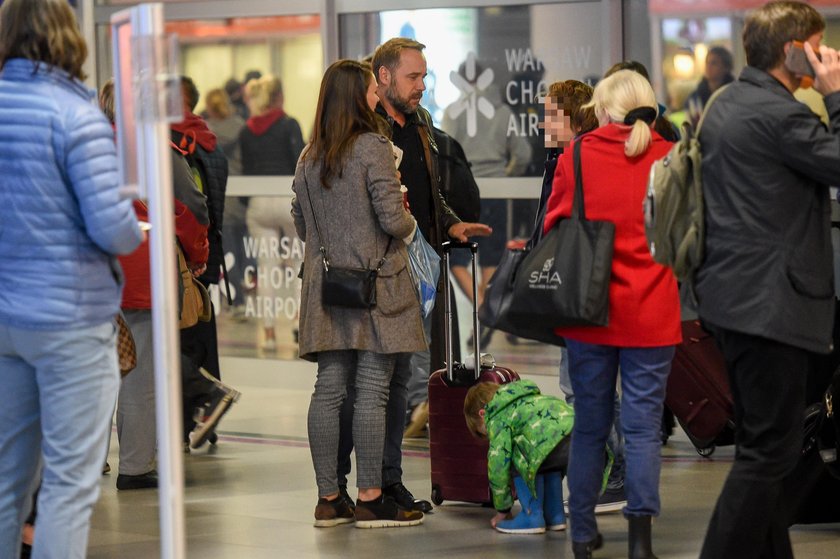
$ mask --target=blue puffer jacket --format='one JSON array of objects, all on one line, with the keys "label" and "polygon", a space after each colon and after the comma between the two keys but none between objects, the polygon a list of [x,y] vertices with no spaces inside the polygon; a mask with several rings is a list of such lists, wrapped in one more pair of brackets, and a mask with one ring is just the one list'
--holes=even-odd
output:
[{"label": "blue puffer jacket", "polygon": [[23,59],[7,60],[0,75],[0,323],[22,329],[53,330],[92,326],[112,320],[119,308],[123,276],[114,255],[130,253],[139,245],[142,236],[129,197],[119,188],[113,129],[93,101],[93,92],[61,70]]}]

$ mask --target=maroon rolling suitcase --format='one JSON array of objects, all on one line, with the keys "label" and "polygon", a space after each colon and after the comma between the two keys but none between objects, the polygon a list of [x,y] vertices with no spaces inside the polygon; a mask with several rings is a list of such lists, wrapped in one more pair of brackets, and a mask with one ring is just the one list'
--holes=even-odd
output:
[{"label": "maroon rolling suitcase", "polygon": [[717,446],[734,443],[734,405],[724,358],[710,333],[704,330],[698,320],[682,321],[683,342],[677,346],[666,388],[666,406],[671,410],[699,454],[706,456],[711,455]]},{"label": "maroon rolling suitcase", "polygon": [[[434,504],[439,505],[445,500],[487,504],[492,502],[487,473],[487,461],[488,443],[472,436],[467,427],[463,412],[464,400],[468,389],[477,382],[492,382],[502,384],[518,380],[518,374],[511,369],[495,366],[490,355],[480,358],[479,372],[462,364],[453,362],[451,329],[452,315],[449,286],[449,253],[453,248],[470,250],[472,257],[473,301],[477,300],[476,273],[476,258],[477,244],[473,242],[462,243],[450,242],[443,244],[443,259],[446,323],[445,327],[446,367],[433,373],[429,381],[429,437],[432,493],[431,498]],[[474,355],[479,356],[479,326],[477,308],[473,306],[474,343]]]}]

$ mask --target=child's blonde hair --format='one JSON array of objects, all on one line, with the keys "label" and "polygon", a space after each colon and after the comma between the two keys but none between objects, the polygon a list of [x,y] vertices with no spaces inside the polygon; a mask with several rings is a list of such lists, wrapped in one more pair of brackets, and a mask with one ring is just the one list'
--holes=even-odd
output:
[{"label": "child's blonde hair", "polygon": [[484,439],[487,437],[480,431],[483,421],[479,413],[492,399],[502,385],[488,382],[478,382],[469,389],[465,398],[464,405],[464,414],[467,426],[473,436],[480,439]]}]

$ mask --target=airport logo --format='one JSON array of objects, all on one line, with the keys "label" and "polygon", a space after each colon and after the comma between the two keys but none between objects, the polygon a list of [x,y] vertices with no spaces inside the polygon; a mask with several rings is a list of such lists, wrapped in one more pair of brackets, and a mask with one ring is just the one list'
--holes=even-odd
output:
[{"label": "airport logo", "polygon": [[463,92],[461,98],[447,108],[447,113],[450,118],[457,119],[462,113],[466,112],[467,135],[474,138],[477,133],[477,124],[478,112],[489,120],[495,116],[495,109],[491,102],[481,95],[492,83],[494,79],[494,71],[489,68],[484,69],[477,75],[476,53],[469,52],[465,65],[465,77],[455,71],[450,71],[450,81]]}]

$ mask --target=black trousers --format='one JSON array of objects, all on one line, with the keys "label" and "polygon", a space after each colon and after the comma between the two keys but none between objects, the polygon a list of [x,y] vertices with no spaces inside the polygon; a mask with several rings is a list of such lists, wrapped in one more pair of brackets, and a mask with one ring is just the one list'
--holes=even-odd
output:
[{"label": "black trousers", "polygon": [[803,435],[803,415],[807,380],[815,361],[813,354],[805,350],[767,339],[718,328],[714,334],[726,360],[735,404],[736,440],[735,461],[717,502],[701,552],[701,559],[793,559],[788,530],[791,501],[798,481],[792,475],[800,459]]},{"label": "black trousers", "polygon": [[220,380],[220,370],[218,348],[216,316],[214,307],[211,302],[211,316],[209,321],[205,322],[199,321],[194,326],[181,330],[181,352],[188,356],[198,367],[202,367],[215,377]]},{"label": "black trousers", "polygon": [[195,425],[193,414],[194,410],[205,403],[215,387],[214,383],[202,375],[198,370],[201,366],[213,376],[219,380],[220,376],[215,311],[211,303],[211,319],[207,322],[199,322],[194,326],[181,330],[182,393],[183,409],[183,428],[185,441]]},{"label": "black trousers", "polygon": [[546,458],[540,466],[538,470],[538,474],[542,474],[554,472],[561,472],[564,477],[567,475],[569,459],[570,444],[571,440],[571,434],[560,441]]}]

